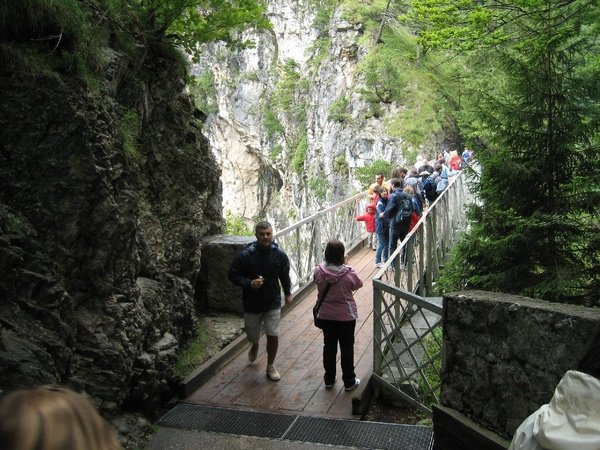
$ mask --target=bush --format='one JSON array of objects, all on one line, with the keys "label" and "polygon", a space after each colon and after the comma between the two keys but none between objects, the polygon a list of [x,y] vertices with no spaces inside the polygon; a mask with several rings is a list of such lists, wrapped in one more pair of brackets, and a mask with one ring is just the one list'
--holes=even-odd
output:
[{"label": "bush", "polygon": [[193,98],[196,108],[206,114],[218,112],[218,109],[214,100],[216,96],[216,89],[214,83],[214,75],[210,70],[206,70],[197,77],[190,77],[189,84],[190,92]]},{"label": "bush", "polygon": [[298,173],[302,174],[304,170],[304,166],[307,152],[308,148],[308,138],[305,131],[300,137],[293,157],[292,164],[293,169]]},{"label": "bush", "polygon": [[225,219],[226,221],[225,230],[225,234],[229,235],[242,236],[250,236],[254,234],[250,227],[249,227],[241,216],[237,216],[228,211],[227,210]]},{"label": "bush", "polygon": [[369,185],[375,181],[375,175],[378,173],[382,173],[387,179],[392,171],[393,167],[391,163],[387,161],[383,160],[376,160],[360,168],[357,168],[355,172],[355,177],[364,188],[367,189]]},{"label": "bush", "polygon": [[196,368],[206,359],[205,354],[206,344],[208,340],[208,334],[203,325],[199,325],[197,331],[197,335],[187,346],[181,353],[179,358],[175,364],[174,372],[176,376],[183,378],[187,376],[190,372]]},{"label": "bush", "polygon": [[325,178],[323,174],[320,174],[323,176],[315,178],[308,179],[308,186],[309,188],[319,200],[325,200],[327,192],[332,188],[331,183]]},{"label": "bush", "polygon": [[119,133],[122,140],[122,146],[125,157],[129,160],[138,158],[140,154],[138,146],[138,142],[142,126],[140,117],[136,110],[128,109],[124,113],[118,126]]},{"label": "bush", "polygon": [[[423,378],[419,378],[418,389],[421,396],[421,400],[424,405],[429,406],[437,402],[435,398],[439,398],[441,391],[441,383],[440,374],[442,359],[441,355],[442,347],[442,327],[437,327],[428,335],[423,339],[422,343],[426,353],[423,357],[420,365],[427,364],[422,370],[423,374]],[[427,385],[431,386],[432,393]]]},{"label": "bush", "polygon": [[342,123],[349,119],[350,115],[348,111],[349,101],[347,97],[343,96],[333,101],[330,105],[328,109],[328,119],[332,121],[336,121]]}]

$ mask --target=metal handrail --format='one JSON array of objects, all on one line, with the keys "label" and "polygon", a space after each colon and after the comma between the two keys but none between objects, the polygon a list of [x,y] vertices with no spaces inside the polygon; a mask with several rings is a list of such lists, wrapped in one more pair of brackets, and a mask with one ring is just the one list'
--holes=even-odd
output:
[{"label": "metal handrail", "polygon": [[[448,187],[439,198],[428,207],[415,227],[405,238],[373,279],[374,336],[373,379],[377,395],[388,395],[405,400],[427,414],[431,414],[431,404],[439,401],[440,373],[442,340],[441,333],[441,321],[442,313],[441,298],[432,298],[435,280],[439,277],[440,269],[449,252],[461,234],[468,226],[465,210],[473,197],[467,185],[467,172],[463,171],[451,180]],[[402,264],[401,254],[406,253],[405,264]]]},{"label": "metal handrail", "polygon": [[[373,279],[374,348],[373,379],[377,395],[388,393],[405,400],[426,413],[431,414],[431,404],[439,401],[439,369],[442,345],[440,332],[442,309],[440,298],[429,298],[434,292],[434,281],[439,277],[440,268],[458,237],[468,226],[465,210],[473,197],[467,185],[467,175],[464,171],[450,180],[448,188],[424,212],[416,226],[406,237]],[[354,218],[362,213],[370,200],[364,191],[308,217],[274,234],[274,239],[284,248],[291,261],[292,293],[311,282],[314,268],[321,260],[327,240],[334,238],[344,241],[348,252],[365,241],[366,234],[364,226]],[[406,252],[406,267],[401,264],[401,252]]]},{"label": "metal handrail", "polygon": [[338,239],[344,242],[347,253],[364,241],[366,235],[363,223],[355,221],[356,216],[363,214],[367,204],[370,200],[364,191],[303,219],[296,223],[274,234],[274,239],[284,248],[290,259],[292,286],[292,293],[311,281],[314,268],[322,259],[325,246],[330,239]]}]

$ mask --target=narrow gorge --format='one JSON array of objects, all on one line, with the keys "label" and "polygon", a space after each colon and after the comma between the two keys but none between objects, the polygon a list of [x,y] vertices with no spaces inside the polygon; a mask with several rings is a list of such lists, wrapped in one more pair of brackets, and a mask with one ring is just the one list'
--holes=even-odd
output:
[{"label": "narrow gorge", "polygon": [[162,37],[146,33],[129,10],[111,17],[112,10],[76,2],[78,9],[53,0],[40,15],[18,2],[7,8],[0,47],[0,340],[0,390],[50,383],[69,384],[88,391],[102,411],[115,412],[128,407],[148,412],[173,395],[178,382],[173,369],[179,355],[198,330],[195,282],[200,270],[203,238],[224,233],[227,217],[239,218],[247,224],[265,217],[281,228],[363,189],[356,171],[379,160],[396,166],[409,164],[420,151],[432,152],[448,138],[438,122],[412,140],[397,120],[415,105],[399,101],[425,85],[414,76],[416,64],[407,55],[415,53],[415,38],[403,30],[392,47],[374,46],[382,5],[359,9],[353,2],[270,0],[265,13],[271,25],[266,31],[245,30],[242,37],[254,44],[242,49],[215,42],[204,44],[195,63]]}]

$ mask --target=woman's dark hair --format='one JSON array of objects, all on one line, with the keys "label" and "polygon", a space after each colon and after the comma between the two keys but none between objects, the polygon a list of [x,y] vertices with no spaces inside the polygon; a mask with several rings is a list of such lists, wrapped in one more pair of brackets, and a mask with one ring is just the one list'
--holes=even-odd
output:
[{"label": "woman's dark hair", "polygon": [[344,244],[340,241],[335,239],[331,239],[327,244],[324,255],[325,261],[330,264],[339,265],[344,264],[345,254],[345,249]]}]

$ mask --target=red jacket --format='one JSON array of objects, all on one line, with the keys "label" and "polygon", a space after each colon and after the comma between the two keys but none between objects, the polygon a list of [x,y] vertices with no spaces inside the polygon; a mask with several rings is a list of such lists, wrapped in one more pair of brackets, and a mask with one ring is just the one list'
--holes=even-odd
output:
[{"label": "red jacket", "polygon": [[[355,217],[357,221],[364,221],[365,223],[366,231],[370,233],[374,233],[376,230],[376,223],[375,210],[373,209],[371,213],[367,212],[366,214]],[[369,211],[369,208],[372,208],[372,204],[367,207],[367,211]]]}]

